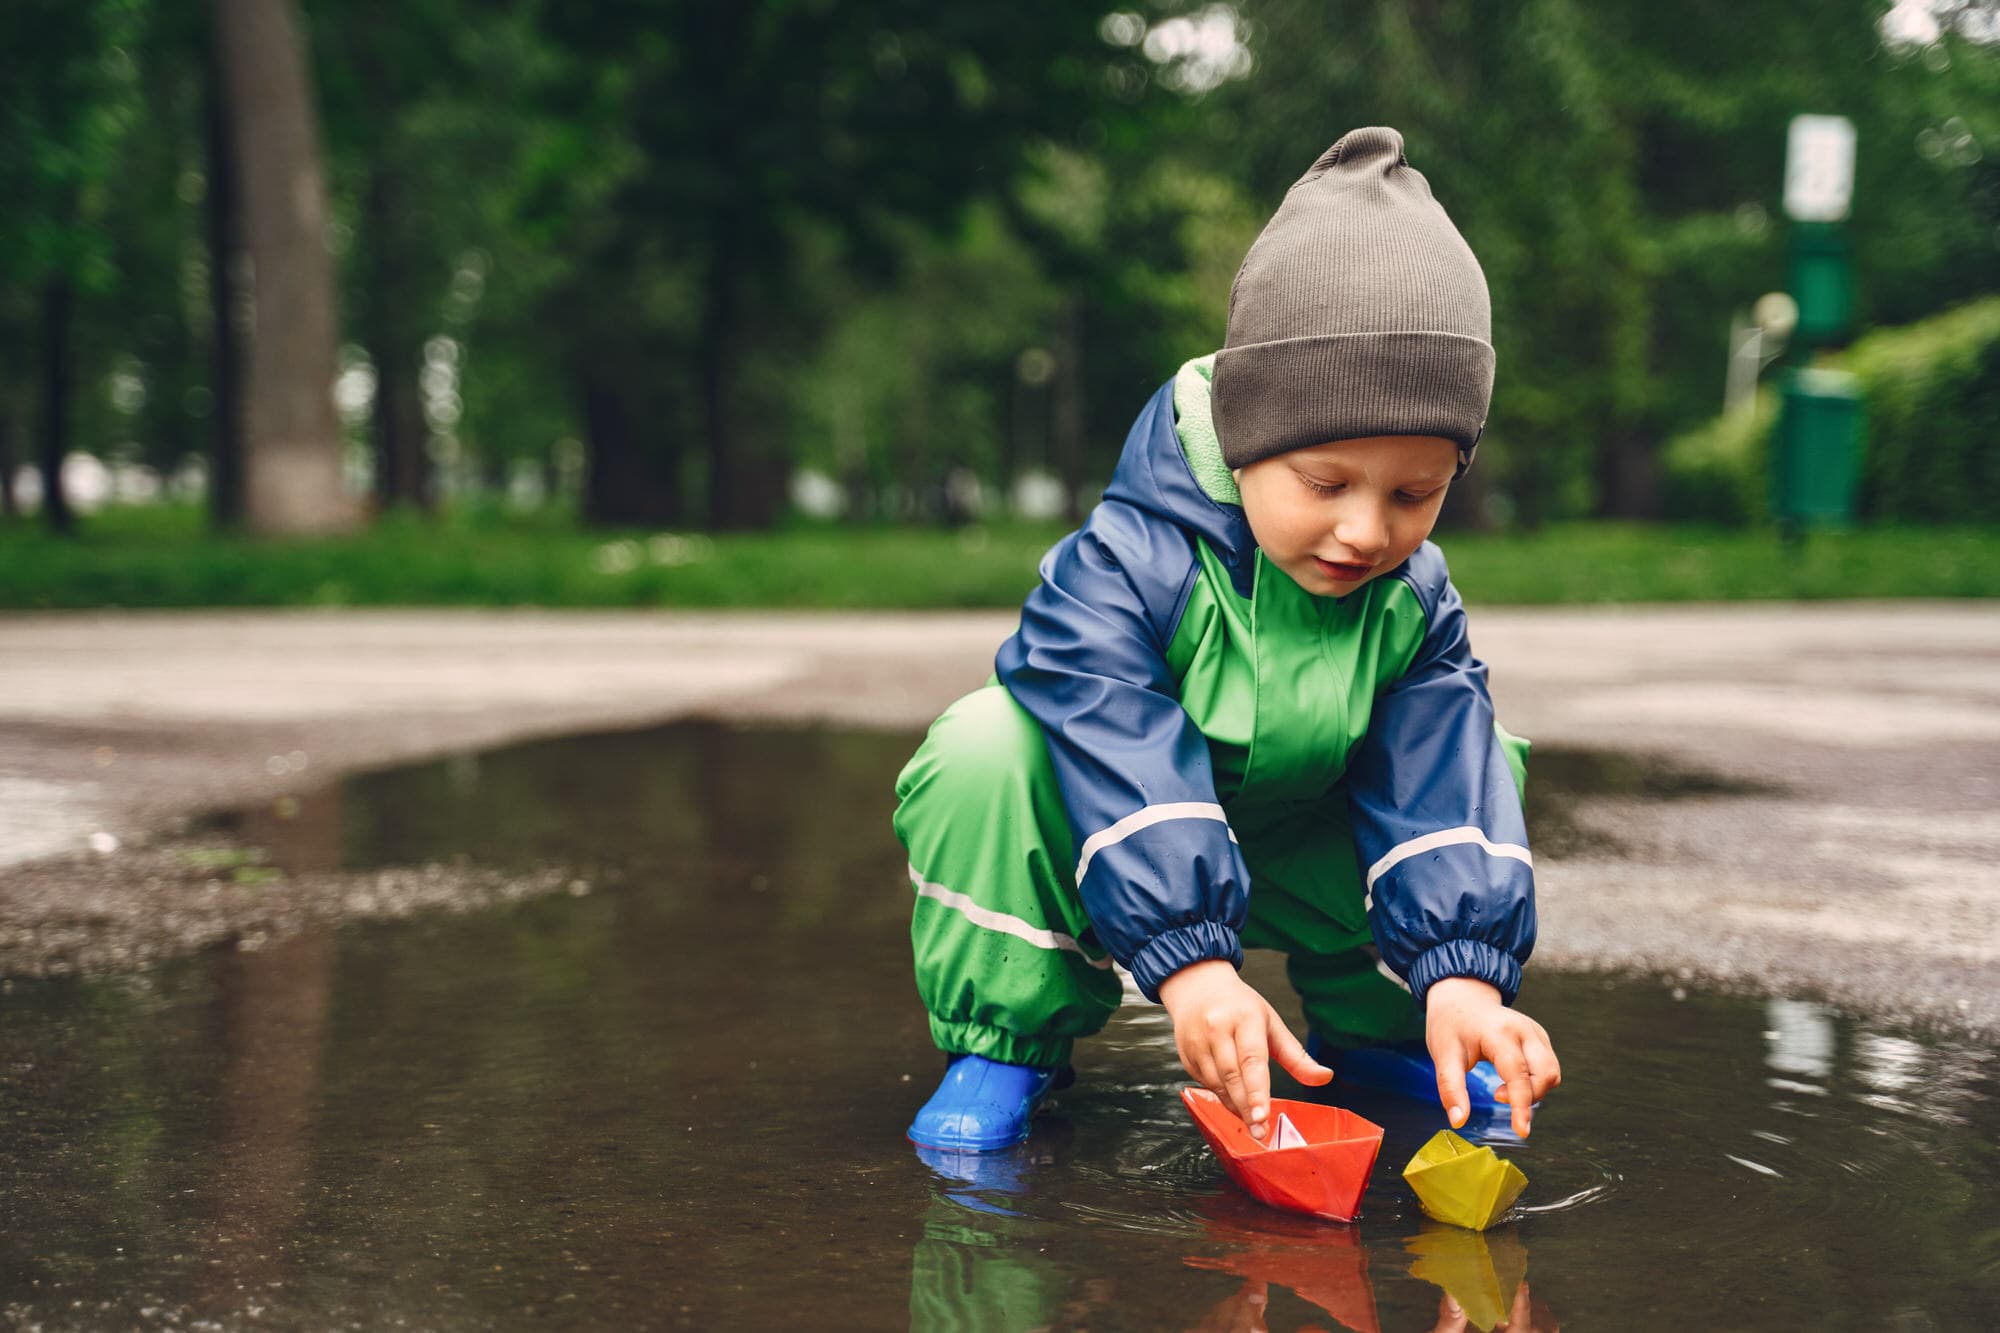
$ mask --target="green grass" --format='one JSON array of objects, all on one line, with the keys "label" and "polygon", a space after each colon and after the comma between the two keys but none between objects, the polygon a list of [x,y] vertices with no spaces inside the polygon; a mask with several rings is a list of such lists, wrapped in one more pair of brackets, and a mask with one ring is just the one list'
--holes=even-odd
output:
[{"label": "green grass", "polygon": [[2000,596],[2000,528],[1898,526],[1811,533],[1790,547],[1772,530],[1725,529],[1683,524],[1554,524],[1534,534],[1484,535],[1445,534],[1439,538],[1463,598],[1474,604],[1521,604]]},{"label": "green grass", "polygon": [[1064,529],[1047,525],[1002,525],[951,532],[920,528],[802,526],[771,533],[713,536],[652,531],[585,532],[556,517],[462,514],[436,525],[400,515],[350,538],[278,541],[209,535],[190,508],[133,508],[103,510],[85,520],[79,537],[61,542],[23,524],[0,526],[0,608],[399,605],[614,607],[985,607],[1017,604],[1034,584],[1036,561]]},{"label": "green grass", "polygon": [[[653,532],[584,533],[560,518],[464,513],[437,524],[396,517],[355,538],[267,542],[209,535],[191,507],[114,508],[86,518],[80,537],[56,541],[28,523],[0,525],[0,610],[131,607],[401,605],[616,607],[964,608],[1017,606],[1034,581],[1037,558],[1064,531],[1059,525],[1001,524],[952,532],[923,528],[797,526],[773,533],[717,536]],[[1440,536],[1466,601],[1485,605],[1762,599],[2000,596],[2000,528],[1902,528],[1816,534],[1789,548],[1773,533],[1677,525],[1565,524],[1530,534]]]}]

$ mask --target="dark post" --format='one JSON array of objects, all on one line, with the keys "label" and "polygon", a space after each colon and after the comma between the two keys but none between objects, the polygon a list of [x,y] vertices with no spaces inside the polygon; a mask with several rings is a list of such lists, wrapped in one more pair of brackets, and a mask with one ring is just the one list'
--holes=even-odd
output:
[{"label": "dark post", "polygon": [[69,419],[71,403],[71,340],[73,292],[66,275],[52,279],[44,290],[42,314],[43,385],[40,458],[43,483],[43,514],[52,532],[67,536],[74,531],[74,517],[62,484],[62,465],[69,446]]}]

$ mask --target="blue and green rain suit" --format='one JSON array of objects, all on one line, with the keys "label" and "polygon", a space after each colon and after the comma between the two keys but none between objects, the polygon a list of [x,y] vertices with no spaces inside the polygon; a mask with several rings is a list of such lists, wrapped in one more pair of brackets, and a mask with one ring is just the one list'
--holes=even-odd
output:
[{"label": "blue and green rain suit", "polygon": [[1067,1064],[1074,1041],[1100,1030],[1120,1002],[1119,963],[1149,1000],[1172,972],[1207,958],[1241,963],[1245,946],[1283,950],[1311,1031],[1337,1048],[1418,1038],[1425,990],[1444,976],[1479,977],[1512,1002],[1536,934],[1533,883],[1521,798],[1527,744],[1500,729],[1442,553],[1428,542],[1401,566],[1339,599],[1310,595],[1257,549],[1212,425],[1209,357],[1190,362],[1139,413],[1102,504],[1046,556],[1016,632],[999,650],[994,679],[944,712],[898,778],[895,828],[910,857],[916,975],[940,1049],[1040,1067]]}]

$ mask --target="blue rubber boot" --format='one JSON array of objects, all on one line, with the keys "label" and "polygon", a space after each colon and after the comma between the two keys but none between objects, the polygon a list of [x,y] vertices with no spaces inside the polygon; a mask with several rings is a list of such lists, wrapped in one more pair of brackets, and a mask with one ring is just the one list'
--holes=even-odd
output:
[{"label": "blue rubber boot", "polygon": [[1058,1082],[1059,1070],[1003,1063],[975,1055],[953,1056],[938,1089],[916,1115],[907,1136],[919,1146],[965,1152],[984,1152],[1007,1148],[1028,1138],[1033,1111]]},{"label": "blue rubber boot", "polygon": [[[1307,1051],[1312,1058],[1335,1070],[1338,1081],[1379,1090],[1419,1100],[1437,1100],[1437,1071],[1425,1045],[1421,1041],[1337,1051],[1316,1034],[1308,1036]],[[1466,1082],[1470,1116],[1489,1116],[1507,1108],[1495,1095],[1505,1085],[1490,1062],[1480,1061],[1467,1071]]]}]

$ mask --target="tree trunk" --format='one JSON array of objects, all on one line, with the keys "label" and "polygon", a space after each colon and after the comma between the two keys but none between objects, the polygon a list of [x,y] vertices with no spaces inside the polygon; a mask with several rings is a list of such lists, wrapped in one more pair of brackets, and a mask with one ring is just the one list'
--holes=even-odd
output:
[{"label": "tree trunk", "polygon": [[649,416],[633,402],[635,378],[597,363],[578,372],[587,454],[581,515],[586,524],[607,526],[654,525],[672,521],[678,514],[678,450],[668,446],[663,460],[660,449],[650,448],[643,432]]},{"label": "tree trunk", "polygon": [[995,480],[1000,507],[1010,510],[1016,485],[1020,477],[1022,456],[1020,411],[1021,387],[1015,366],[1010,360],[995,372],[995,401],[1001,417]]},{"label": "tree trunk", "polygon": [[538,461],[539,472],[542,482],[543,497],[542,502],[544,508],[560,505],[564,498],[564,470],[557,458],[554,447],[543,451]]},{"label": "tree trunk", "polygon": [[421,356],[421,338],[406,334],[402,305],[413,284],[408,264],[402,261],[400,191],[391,168],[376,167],[364,192],[364,221],[368,231],[369,274],[366,341],[375,362],[376,388],[372,418],[375,461],[375,490],[381,511],[408,504],[429,512],[434,504],[426,450],[426,431],[414,368]]},{"label": "tree trunk", "polygon": [[709,526],[720,529],[752,529],[770,527],[784,500],[785,480],[776,460],[751,431],[742,431],[734,400],[736,374],[740,356],[742,277],[734,244],[726,240],[711,249],[696,357],[702,419],[709,461],[707,496]]},{"label": "tree trunk", "polygon": [[713,529],[736,527],[734,507],[739,504],[742,466],[729,403],[733,361],[728,343],[735,335],[735,295],[733,275],[727,270],[731,260],[721,252],[713,257],[706,283],[696,360],[701,414],[708,459],[707,496],[707,523]]},{"label": "tree trunk", "polygon": [[1489,532],[1495,528],[1490,506],[1492,467],[1491,462],[1484,464],[1476,463],[1450,485],[1440,513],[1438,528],[1448,531]]},{"label": "tree trunk", "polygon": [[205,207],[206,240],[209,252],[209,295],[211,311],[211,375],[213,387],[212,451],[208,498],[211,525],[219,529],[237,529],[244,521],[243,457],[243,399],[240,339],[248,323],[248,311],[241,308],[234,273],[241,260],[239,193],[229,136],[227,98],[221,83],[219,57],[212,42],[207,61],[208,76],[204,92],[204,149],[207,172]]},{"label": "tree trunk", "polygon": [[21,417],[12,396],[0,391],[0,517],[13,520],[19,516],[19,507],[14,485],[15,473],[18,466]]},{"label": "tree trunk", "polygon": [[1056,338],[1051,431],[1051,460],[1064,488],[1064,520],[1073,524],[1081,520],[1082,460],[1082,368],[1083,320],[1076,302],[1069,302],[1064,309]]},{"label": "tree trunk", "polygon": [[251,323],[244,385],[245,507],[249,529],[266,534],[328,533],[353,529],[360,513],[342,485],[342,439],[331,393],[337,370],[337,321],[331,256],[326,243],[327,199],[316,114],[295,0],[213,0],[240,197]]},{"label": "tree trunk", "polygon": [[72,389],[71,344],[74,299],[67,276],[52,279],[44,290],[41,337],[43,364],[40,461],[43,486],[42,510],[50,530],[59,535],[70,535],[74,529],[74,518],[63,486],[62,463],[69,450],[70,413]]},{"label": "tree trunk", "polygon": [[381,344],[370,344],[378,356],[375,364],[376,386],[372,412],[375,466],[375,491],[381,512],[399,506],[412,506],[429,513],[434,507],[434,492],[426,450],[426,431],[416,377],[410,373],[410,361],[392,351],[379,351]]},{"label": "tree trunk", "polygon": [[1657,516],[1657,481],[1653,440],[1647,432],[1625,431],[1614,435],[1601,443],[1596,457],[1597,517],[1608,519],[1649,519]]},{"label": "tree trunk", "polygon": [[493,452],[474,453],[472,457],[484,496],[488,500],[506,501],[510,497],[514,472],[512,459]]},{"label": "tree trunk", "polygon": [[198,1299],[208,1304],[241,1303],[245,1291],[262,1291],[291,1274],[288,1252],[300,1234],[300,1223],[320,1197],[312,1182],[315,1113],[323,1092],[323,1067],[337,948],[332,930],[320,925],[255,951],[225,950],[217,958],[215,987],[222,1059],[215,1073],[214,1093],[219,1132],[207,1156],[203,1175],[217,1237],[214,1263],[199,1270]]}]

